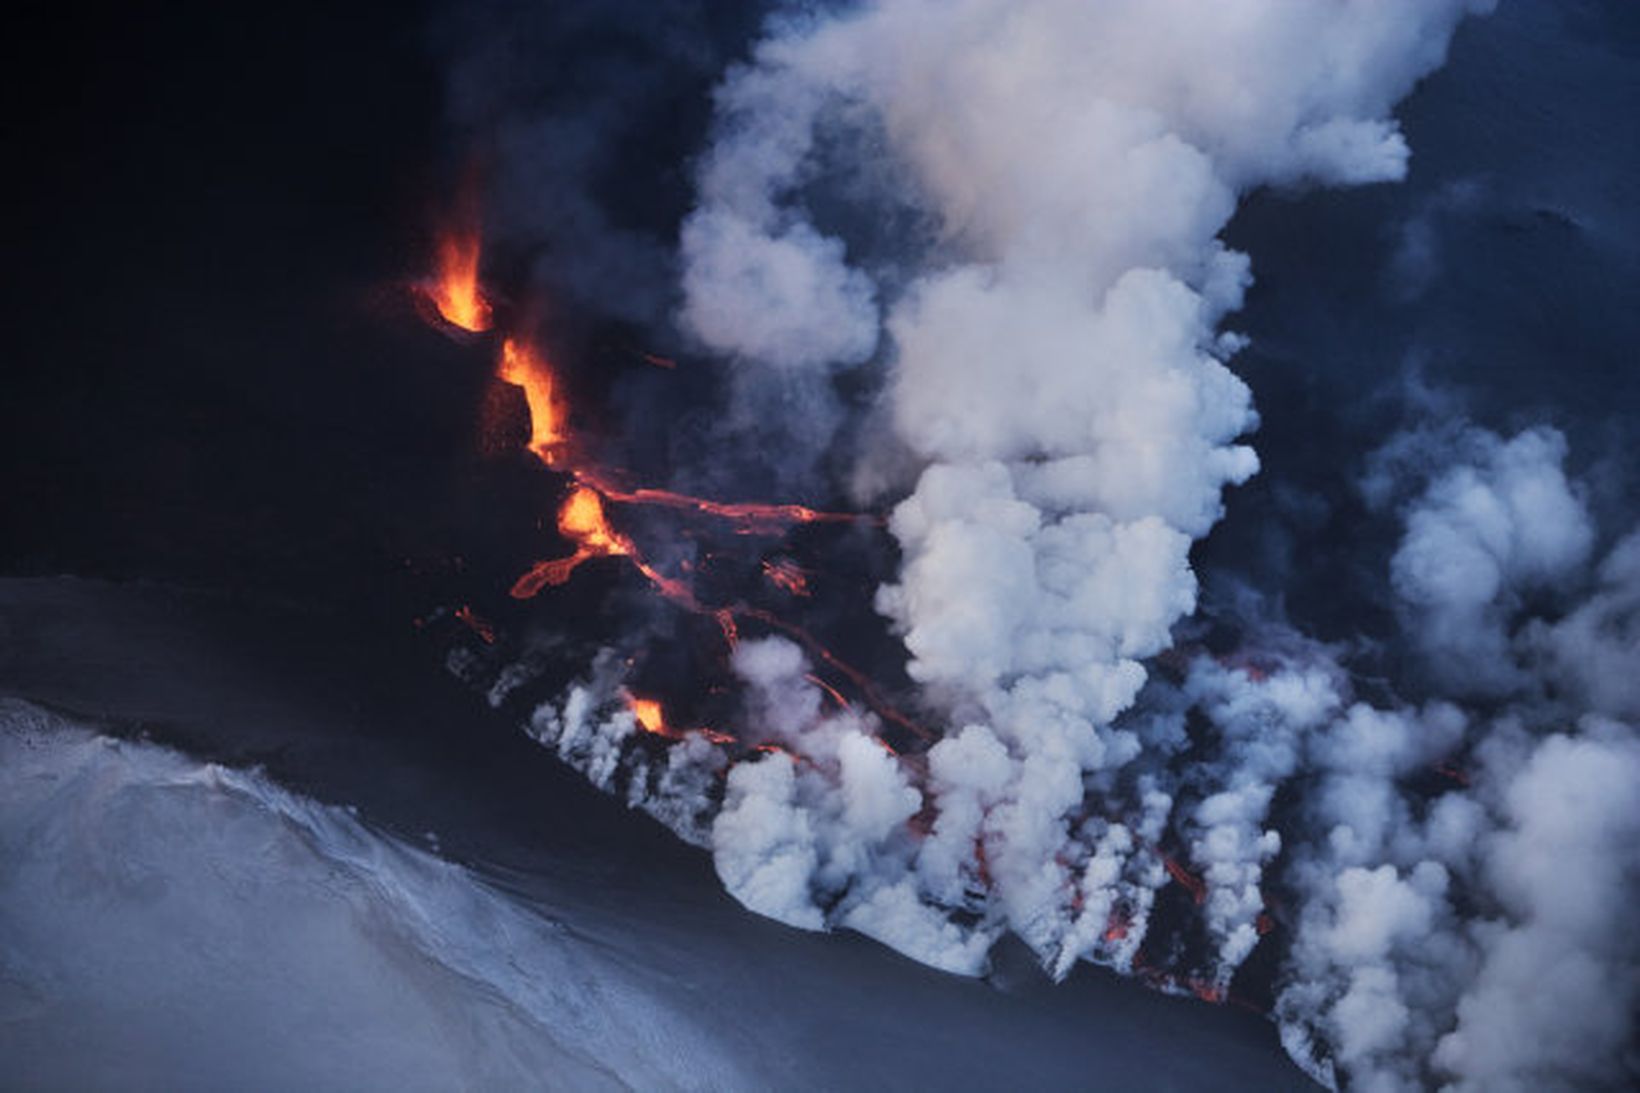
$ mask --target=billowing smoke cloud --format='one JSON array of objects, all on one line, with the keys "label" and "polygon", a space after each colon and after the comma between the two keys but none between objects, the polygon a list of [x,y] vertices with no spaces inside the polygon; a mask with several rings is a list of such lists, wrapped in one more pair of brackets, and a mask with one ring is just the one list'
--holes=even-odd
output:
[{"label": "billowing smoke cloud", "polygon": [[1627,1050],[1628,1080],[1634,1078],[1633,1019],[1640,1000],[1640,950],[1628,925],[1634,900],[1639,893],[1634,846],[1640,831],[1640,743],[1632,727],[1589,717],[1571,734],[1554,734],[1538,742],[1504,788],[1500,805],[1505,827],[1487,836],[1481,848],[1483,870],[1497,896],[1500,914],[1469,926],[1468,938],[1481,952],[1480,970],[1458,1003],[1458,1025],[1439,1041],[1434,1060],[1441,1069],[1461,1076],[1458,1086],[1465,1089],[1542,1089],[1564,1084],[1591,1087],[1625,1081],[1611,1062]]},{"label": "billowing smoke cloud", "polygon": [[890,440],[853,453],[856,494],[895,502],[889,526],[903,561],[874,604],[902,643],[937,741],[915,756],[890,752],[874,715],[828,705],[799,646],[777,637],[738,645],[743,748],[729,757],[694,734],[667,745],[645,739],[627,707],[616,653],[534,717],[534,732],[593,778],[711,849],[724,884],[748,907],[801,928],[852,927],[938,968],[978,974],[1002,934],[1020,937],[1056,977],[1086,959],[1222,1000],[1264,936],[1277,934],[1273,1011],[1292,1056],[1320,1080],[1363,1088],[1535,1088],[1622,1081],[1640,954],[1622,925],[1636,885],[1636,656],[1640,651],[1640,534],[1610,545],[1588,510],[1560,432],[1536,427],[1507,438],[1466,424],[1410,431],[1373,460],[1362,494],[1402,535],[1381,566],[1415,673],[1389,687],[1357,679],[1352,650],[1313,643],[1273,618],[1240,622],[1240,653],[1172,648],[1178,624],[1199,606],[1190,551],[1222,515],[1223,490],[1255,474],[1252,393],[1227,367],[1243,340],[1223,327],[1251,281],[1250,262],[1218,240],[1240,197],[1258,186],[1356,185],[1400,179],[1410,153],[1388,111],[1443,55],[1456,23],[1489,0],[1246,3],[878,0],[835,13],[783,17],[718,90],[716,136],[699,161],[699,205],[681,225],[681,328],[733,369],[740,407],[756,406],[811,456],[843,422],[830,388],[841,378],[867,378]]},{"label": "billowing smoke cloud", "polygon": [[[952,768],[951,750],[1001,757],[982,800],[948,811],[934,786],[932,846],[981,846],[988,911],[1062,971],[1113,929],[1087,909],[1115,907],[1110,873],[1123,873],[1140,841],[1129,827],[1082,815],[1090,778],[1125,767],[1142,751],[1135,733],[1112,726],[1147,680],[1141,661],[1169,646],[1172,625],[1196,606],[1188,549],[1219,517],[1222,488],[1254,474],[1258,461],[1237,439],[1256,424],[1248,390],[1223,364],[1240,343],[1218,327],[1248,284],[1248,262],[1216,241],[1240,194],[1254,185],[1391,180],[1403,174],[1408,150],[1385,111],[1439,59],[1464,4],[1286,5],[1246,9],[1177,4],[959,3],[888,2],[778,27],[720,92],[721,131],[701,170],[701,206],[684,225],[684,323],[710,348],[735,358],[746,375],[848,367],[868,357],[886,329],[887,418],[922,471],[891,522],[905,556],[900,580],[881,589],[877,607],[904,636],[913,677],[956,731],[929,752],[930,771]],[[847,264],[847,239],[823,231],[808,199],[813,172],[842,145],[880,141],[936,228],[915,272],[893,298],[871,292],[871,271]],[[1228,837],[1220,820],[1265,806],[1223,795],[1201,805],[1204,848]],[[1240,928],[1230,954],[1250,948]]]},{"label": "billowing smoke cloud", "polygon": [[[1413,648],[1439,659],[1432,677],[1437,693],[1487,698],[1468,710],[1434,699],[1420,708],[1375,709],[1359,703],[1307,739],[1307,770],[1315,782],[1300,803],[1301,835],[1283,882],[1303,902],[1277,1014],[1290,1051],[1326,1081],[1342,1074],[1369,1088],[1423,1088],[1439,1080],[1467,1090],[1620,1086],[1635,1075],[1629,1040],[1640,975],[1640,947],[1624,924],[1640,883],[1632,834],[1640,823],[1636,726],[1607,717],[1629,701],[1622,687],[1590,676],[1586,666],[1615,664],[1632,649],[1633,535],[1615,545],[1589,589],[1594,524],[1564,470],[1565,438],[1551,429],[1532,429],[1509,439],[1465,426],[1439,437],[1422,430],[1399,438],[1385,454],[1423,453],[1391,473],[1381,459],[1368,491],[1414,488],[1391,567]],[[1561,586],[1560,599],[1542,596],[1546,586]]]},{"label": "billowing smoke cloud", "polygon": [[[886,322],[894,364],[892,415],[901,439],[924,461],[1048,460],[1052,480],[1077,483],[1063,507],[1141,514],[1162,508],[1195,535],[1214,519],[1220,485],[1252,473],[1253,457],[1229,443],[1253,423],[1246,393],[1217,361],[1235,346],[1211,336],[1216,320],[1239,303],[1247,264],[1215,242],[1240,193],[1258,184],[1357,183],[1401,177],[1408,149],[1385,111],[1440,59],[1456,18],[1487,3],[1293,4],[1226,7],[1188,3],[874,2],[834,18],[794,19],[779,25],[719,92],[720,132],[701,169],[701,206],[683,225],[683,323],[711,349],[740,360],[745,384],[800,382],[792,371],[843,369],[870,357]],[[850,171],[868,181],[887,170],[875,210],[913,201],[933,227],[910,271],[902,254],[875,271],[848,264],[850,248],[865,253],[881,215],[870,207],[852,217],[867,228],[849,233],[850,218],[808,200],[820,174]],[[872,283],[906,286],[889,300]]]},{"label": "billowing smoke cloud", "polygon": [[[1196,653],[1149,688],[1106,738],[1129,741],[1127,756],[1093,772],[1061,753],[1020,754],[1018,741],[971,722],[914,759],[895,756],[879,739],[873,717],[828,707],[799,648],[780,637],[742,643],[733,663],[746,688],[744,721],[764,744],[735,763],[694,734],[664,748],[641,748],[613,653],[561,701],[536,712],[535,732],[592,778],[713,851],[723,882],[747,907],[800,928],[851,927],[937,968],[974,973],[1005,930],[1033,942],[1056,975],[1085,958],[1135,972],[1154,909],[1174,881],[1191,883],[1210,955],[1154,981],[1222,998],[1245,959],[1273,927],[1284,945],[1274,1010],[1288,1051],[1321,1082],[1373,1089],[1618,1087],[1635,1069],[1628,1042],[1640,990],[1640,946],[1625,925],[1640,890],[1640,735],[1632,721],[1633,684],[1590,669],[1631,663],[1640,578],[1632,532],[1591,563],[1557,570],[1558,598],[1526,598],[1542,571],[1515,568],[1472,608],[1487,625],[1456,630],[1427,620],[1421,586],[1404,586],[1408,643],[1417,649],[1438,638],[1458,664],[1490,650],[1517,683],[1504,697],[1435,681],[1418,705],[1360,698],[1347,650],[1319,645],[1272,623],[1248,627],[1242,655]],[[1466,427],[1402,437],[1427,457],[1375,485],[1404,496],[1402,538],[1384,564],[1393,573],[1451,507],[1452,482],[1547,481],[1582,542],[1595,534],[1557,432],[1534,429],[1510,438]]]},{"label": "billowing smoke cloud", "polygon": [[[1442,470],[1407,513],[1407,532],[1392,561],[1393,587],[1412,617],[1410,627],[1446,689],[1496,695],[1518,688],[1526,678],[1509,655],[1506,622],[1522,596],[1553,589],[1580,572],[1592,548],[1595,529],[1563,471],[1566,438],[1551,429],[1529,430],[1506,442],[1490,434],[1472,429],[1452,441],[1463,454],[1463,462]],[[1386,462],[1419,443],[1415,433],[1381,455]],[[1369,481],[1369,493],[1385,489],[1381,476]]]},{"label": "billowing smoke cloud", "polygon": [[1640,530],[1630,533],[1612,549],[1599,568],[1597,588],[1574,609],[1557,621],[1535,623],[1522,638],[1527,649],[1548,660],[1552,676],[1581,697],[1591,710],[1633,722],[1640,719],[1640,677],[1632,668],[1640,659]]}]

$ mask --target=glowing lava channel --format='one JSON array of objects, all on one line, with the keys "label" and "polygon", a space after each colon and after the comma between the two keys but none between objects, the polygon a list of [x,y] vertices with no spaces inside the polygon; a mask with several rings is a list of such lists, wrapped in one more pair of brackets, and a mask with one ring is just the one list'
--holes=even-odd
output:
[{"label": "glowing lava channel", "polygon": [[806,572],[794,562],[788,559],[762,561],[761,569],[766,579],[773,585],[791,595],[805,597],[810,594]]},{"label": "glowing lava channel", "polygon": [[608,522],[600,494],[589,486],[577,484],[559,510],[558,527],[561,534],[577,544],[575,552],[566,557],[538,562],[514,583],[510,594],[517,599],[530,599],[544,588],[564,584],[582,563],[596,557],[625,556],[666,598],[691,611],[700,612],[702,608],[692,591],[681,581],[663,574],[644,559],[631,540],[614,529]]},{"label": "glowing lava channel", "polygon": [[600,557],[626,557],[666,599],[692,613],[712,615],[723,629],[725,639],[732,647],[738,639],[737,619],[751,619],[793,637],[824,665],[848,679],[878,717],[925,741],[933,741],[933,734],[900,712],[885,698],[867,675],[838,657],[804,628],[762,609],[741,604],[715,608],[704,607],[684,581],[664,575],[644,558],[631,539],[615,530],[608,522],[600,493],[589,485],[577,484],[559,510],[558,529],[563,536],[576,544],[575,552],[565,557],[537,562],[515,582],[510,593],[516,599],[531,599],[545,588],[564,585],[583,562]]},{"label": "glowing lava channel", "polygon": [[621,503],[666,507],[720,518],[736,523],[736,534],[776,534],[795,524],[832,523],[883,523],[879,515],[816,510],[803,505],[744,502],[718,502],[670,491],[648,488],[625,490],[588,473],[578,473],[578,478],[594,487],[609,500]]},{"label": "glowing lava channel", "polygon": [[[779,535],[799,524],[884,523],[881,515],[817,510],[803,505],[716,501],[654,488],[624,489],[593,469],[569,467],[567,409],[556,379],[544,355],[519,336],[503,338],[495,371],[498,379],[523,390],[530,417],[529,450],[547,467],[569,471],[575,485],[558,510],[557,530],[576,547],[569,556],[536,562],[511,585],[510,596],[520,600],[532,598],[546,588],[564,585],[584,562],[601,557],[626,557],[665,598],[690,612],[714,616],[731,648],[739,641],[739,619],[753,619],[794,638],[824,665],[848,679],[879,717],[927,741],[933,736],[886,702],[867,675],[840,659],[805,630],[764,610],[741,604],[708,609],[685,581],[663,574],[644,557],[633,541],[609,524],[605,503],[655,506],[728,521],[737,535]],[[416,287],[447,326],[474,334],[492,329],[493,309],[479,279],[482,237],[474,217],[439,235],[435,276]],[[808,596],[806,573],[792,561],[764,562],[763,574],[771,584],[792,596]],[[632,698],[633,716],[647,733],[669,737],[680,735],[666,725],[658,700]],[[493,627],[470,614],[458,616],[486,642],[494,642]],[[841,693],[816,678],[841,709],[848,706]],[[672,369],[674,360],[644,354],[648,362]],[[697,728],[710,739],[728,743],[734,738]]]},{"label": "glowing lava channel", "polygon": [[525,395],[530,417],[529,450],[549,467],[556,466],[562,457],[562,448],[567,438],[564,426],[564,408],[559,399],[553,374],[542,356],[524,341],[510,337],[503,340],[497,374],[499,379],[522,389]]}]

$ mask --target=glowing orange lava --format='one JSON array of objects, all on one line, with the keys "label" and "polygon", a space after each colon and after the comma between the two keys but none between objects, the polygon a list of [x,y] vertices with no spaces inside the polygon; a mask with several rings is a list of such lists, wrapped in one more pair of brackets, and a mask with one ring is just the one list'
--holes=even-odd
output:
[{"label": "glowing orange lava", "polygon": [[737,534],[766,534],[782,532],[791,525],[806,523],[882,523],[882,518],[878,515],[816,510],[803,505],[742,502],[725,503],[654,488],[623,489],[589,472],[582,472],[579,476],[582,481],[594,487],[607,499],[618,503],[651,505],[695,512],[728,520],[738,525],[735,529]]},{"label": "glowing orange lava", "polygon": [[679,740],[690,734],[699,735],[716,744],[725,745],[737,743],[736,737],[708,728],[696,728],[685,730],[676,729],[666,721],[662,704],[659,700],[641,697],[629,691],[624,696],[638,726],[646,733],[674,740]]},{"label": "glowing orange lava", "polygon": [[626,696],[627,703],[637,723],[644,731],[652,734],[670,737],[676,735],[666,724],[662,705],[658,700],[640,697],[629,692]]},{"label": "glowing orange lava", "polygon": [[862,696],[867,706],[882,719],[899,727],[926,742],[932,743],[936,738],[932,732],[909,718],[890,703],[867,675],[837,656],[804,628],[760,608],[740,606],[734,609],[737,616],[753,619],[780,631],[797,641],[820,663],[846,678]]},{"label": "glowing orange lava", "polygon": [[577,541],[583,549],[596,554],[609,555],[630,553],[629,544],[608,525],[599,494],[590,488],[579,486],[570,493],[561,509],[559,517],[559,528],[567,536]]},{"label": "glowing orange lava", "polygon": [[791,595],[808,597],[809,591],[806,571],[789,559],[766,560],[761,563],[762,571],[766,579],[772,584]]},{"label": "glowing orange lava", "polygon": [[489,330],[492,320],[491,307],[479,284],[479,266],[481,251],[481,238],[476,226],[447,231],[441,235],[436,246],[437,271],[435,277],[423,286],[423,290],[442,318],[454,327],[473,333]]},{"label": "glowing orange lava", "polygon": [[831,652],[805,629],[759,608],[742,605],[714,608],[703,606],[686,582],[663,574],[644,558],[631,541],[608,524],[600,492],[589,485],[577,485],[559,510],[558,531],[578,545],[575,552],[565,557],[538,562],[514,583],[510,594],[517,599],[530,599],[546,587],[563,585],[583,562],[597,557],[626,556],[663,596],[692,613],[711,614],[722,629],[726,642],[732,649],[739,639],[738,619],[749,618],[785,633],[803,645],[822,665],[847,679],[879,717],[930,743],[934,734],[901,713],[879,691],[869,677]]},{"label": "glowing orange lava", "polygon": [[732,653],[738,646],[739,642],[739,635],[738,624],[732,611],[728,609],[718,609],[713,613],[723,635],[725,643]]},{"label": "glowing orange lava", "polygon": [[823,691],[840,710],[851,710],[851,705],[843,695],[833,686],[817,675],[809,673],[803,677],[810,683]]},{"label": "glowing orange lava", "polygon": [[563,585],[581,563],[595,557],[624,556],[667,598],[691,611],[703,610],[686,583],[662,573],[643,558],[632,542],[609,525],[599,492],[587,485],[577,485],[561,507],[558,520],[559,532],[578,544],[576,551],[567,557],[538,562],[514,583],[510,593],[516,599],[530,599],[545,587]]},{"label": "glowing orange lava", "polygon": [[537,595],[543,587],[563,585],[583,561],[598,557],[631,554],[627,542],[608,525],[598,492],[584,486],[577,486],[559,509],[558,524],[559,531],[578,545],[576,551],[568,557],[538,562],[515,582],[510,594],[515,598],[527,599]]},{"label": "glowing orange lava", "polygon": [[1223,988],[1209,981],[1193,977],[1185,979],[1185,985],[1199,1000],[1211,1004],[1222,1004],[1225,999],[1225,992]]},{"label": "glowing orange lava", "polygon": [[515,338],[506,338],[502,344],[497,376],[503,381],[523,389],[530,412],[531,426],[529,449],[548,466],[556,465],[562,454],[561,449],[567,437],[563,424],[564,411],[556,393],[554,378],[549,366],[531,346]]},{"label": "glowing orange lava", "polygon": [[495,644],[497,637],[493,625],[473,610],[470,605],[462,605],[455,611],[455,617],[483,641],[487,644]]},{"label": "glowing orange lava", "polygon": [[[558,510],[557,530],[575,546],[568,556],[537,561],[513,583],[510,596],[529,600],[546,588],[564,585],[584,562],[601,557],[625,557],[663,597],[689,611],[714,617],[731,651],[738,643],[740,620],[752,619],[790,635],[806,648],[820,667],[845,677],[879,718],[927,741],[933,735],[893,708],[864,673],[844,662],[801,627],[747,605],[703,606],[686,579],[693,569],[685,562],[682,578],[667,575],[650,563],[633,541],[610,523],[606,509],[608,503],[655,506],[726,520],[739,535],[781,534],[796,524],[882,522],[881,515],[816,510],[802,505],[715,501],[655,488],[624,489],[597,470],[572,464],[566,406],[553,371],[542,354],[527,340],[512,335],[502,339],[496,377],[523,390],[530,414],[529,450],[547,466],[570,472],[575,485]],[[479,239],[477,232],[450,232],[441,239],[439,278],[424,289],[447,322],[466,331],[489,329],[492,314],[478,282]],[[807,573],[792,560],[763,562],[763,573],[774,586],[793,596],[809,595]],[[633,698],[632,707],[639,724],[651,734],[676,737],[676,731],[666,727],[659,701]],[[841,710],[850,706],[840,691],[814,676]],[[673,360],[645,353],[645,359],[660,367],[675,367]],[[705,728],[689,730],[726,743],[733,739]],[[463,618],[484,640],[487,623]]]},{"label": "glowing orange lava", "polygon": [[1190,893],[1195,903],[1202,904],[1206,902],[1206,886],[1205,882],[1172,857],[1164,855],[1163,863],[1170,876]]},{"label": "glowing orange lava", "polygon": [[[732,533],[745,536],[782,535],[798,524],[884,524],[881,515],[816,510],[803,505],[716,501],[660,489],[628,488],[609,479],[603,470],[583,465],[573,441],[565,392],[544,353],[530,338],[511,332],[501,340],[495,377],[522,390],[530,417],[528,448],[545,466],[570,474],[573,486],[557,512],[557,530],[574,547],[567,556],[535,562],[509,589],[515,599],[529,599],[549,587],[564,585],[584,562],[603,557],[624,557],[664,598],[688,611],[715,619],[731,652],[738,645],[742,621],[751,620],[790,636],[808,650],[818,672],[846,680],[862,701],[884,721],[930,742],[933,735],[895,709],[864,673],[841,660],[801,626],[742,603],[704,605],[688,581],[696,570],[686,560],[677,578],[662,572],[645,557],[637,544],[610,521],[606,507],[612,504],[653,506],[727,522]],[[471,176],[447,225],[436,237],[433,274],[415,285],[417,299],[426,318],[448,332],[484,333],[497,324],[491,300],[480,279],[484,240]],[[667,723],[661,700],[626,694],[636,724],[648,735],[674,740],[694,735],[729,747],[740,744],[735,737],[704,727],[681,730]],[[783,558],[762,563],[764,578],[789,596],[809,596],[808,575],[795,561]],[[499,640],[495,626],[464,604],[454,616],[485,644]],[[818,673],[808,676],[840,711],[850,709],[849,699]],[[670,370],[679,366],[673,358],[638,349],[637,356],[653,367]],[[497,427],[497,446],[513,444],[510,416],[504,429]],[[881,746],[897,755],[886,739]]]}]

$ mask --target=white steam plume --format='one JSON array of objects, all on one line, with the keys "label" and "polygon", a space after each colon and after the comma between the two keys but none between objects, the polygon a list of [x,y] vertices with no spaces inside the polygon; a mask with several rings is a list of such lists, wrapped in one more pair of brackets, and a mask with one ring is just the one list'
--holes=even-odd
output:
[{"label": "white steam plume", "polygon": [[1464,461],[1441,472],[1407,513],[1407,532],[1391,563],[1394,588],[1413,618],[1410,627],[1446,690],[1488,695],[1507,694],[1529,678],[1509,654],[1506,621],[1521,595],[1560,586],[1584,567],[1593,546],[1594,529],[1562,467],[1567,449],[1565,437],[1550,428],[1527,430],[1507,442],[1489,433],[1471,429],[1458,438]]},{"label": "white steam plume", "polygon": [[1510,439],[1467,427],[1438,440],[1418,432],[1399,439],[1390,454],[1419,450],[1423,457],[1396,473],[1381,464],[1370,486],[1383,493],[1409,474],[1424,485],[1405,507],[1405,532],[1391,564],[1413,645],[1442,655],[1436,681],[1448,694],[1488,696],[1473,713],[1441,701],[1416,710],[1351,707],[1346,716],[1308,738],[1305,768],[1315,783],[1304,795],[1293,860],[1282,879],[1302,903],[1277,1015],[1290,1051],[1325,1081],[1346,1073],[1353,1086],[1368,1088],[1547,1089],[1624,1087],[1638,1073],[1629,1040],[1640,991],[1640,947],[1626,923],[1640,888],[1640,735],[1635,724],[1597,713],[1623,714],[1633,690],[1586,669],[1620,662],[1633,646],[1633,606],[1640,598],[1631,534],[1601,564],[1593,590],[1557,601],[1525,593],[1586,582],[1594,525],[1564,467],[1565,439],[1551,429],[1530,430]]},{"label": "white steam plume", "polygon": [[[827,709],[798,648],[781,639],[742,643],[734,661],[748,700],[741,735],[765,753],[709,762],[693,740],[655,759],[620,706],[614,660],[535,721],[540,735],[592,775],[712,848],[721,877],[743,904],[796,926],[856,928],[938,968],[978,973],[993,940],[1011,931],[1060,976],[1082,958],[1132,970],[1166,886],[1197,887],[1209,957],[1160,981],[1220,998],[1277,913],[1288,937],[1274,1011],[1292,1055],[1321,1080],[1361,1088],[1534,1088],[1621,1081],[1638,956],[1620,917],[1635,895],[1633,661],[1640,638],[1640,536],[1621,541],[1591,573],[1600,540],[1554,430],[1425,432],[1380,461],[1370,499],[1399,499],[1406,532],[1385,570],[1408,641],[1430,664],[1417,701],[1359,698],[1340,652],[1288,635],[1256,660],[1179,657],[1172,683],[1150,671],[1197,600],[1189,549],[1220,517],[1223,489],[1254,474],[1251,394],[1225,365],[1242,342],[1221,328],[1250,281],[1249,262],[1217,240],[1241,195],[1261,185],[1355,184],[1401,178],[1409,152],[1387,111],[1442,58],[1457,20],[1490,0],[1145,0],[882,0],[780,22],[720,90],[717,139],[700,163],[700,206],[683,225],[683,327],[732,363],[743,387],[808,390],[846,369],[878,368],[897,457],[859,468],[859,481],[901,491],[891,522],[904,565],[875,603],[900,636],[940,741],[911,759],[884,750],[872,716]],[[874,258],[870,195],[887,177],[899,188],[882,207],[915,205],[932,231],[910,252]],[[1570,1028],[1572,1016],[1603,1005],[1608,1013]]]},{"label": "white steam plume", "polygon": [[[1385,181],[1404,174],[1408,148],[1386,111],[1440,59],[1457,20],[1484,2],[1073,3],[1062,0],[880,0],[835,15],[782,22],[719,92],[720,132],[700,171],[701,205],[683,227],[684,325],[751,379],[856,366],[886,338],[888,419],[922,472],[891,522],[905,555],[900,580],[880,590],[877,606],[907,643],[911,673],[952,730],[928,753],[931,832],[916,859],[886,853],[861,859],[881,876],[947,905],[982,891],[983,933],[1007,927],[1062,973],[1081,955],[1120,962],[1142,934],[1149,892],[1165,880],[1145,831],[1169,809],[1166,787],[1133,788],[1133,811],[1120,820],[1086,806],[1090,780],[1121,770],[1142,752],[1136,733],[1111,727],[1147,680],[1141,661],[1169,647],[1172,625],[1197,603],[1188,549],[1220,516],[1222,487],[1253,475],[1257,457],[1236,440],[1256,424],[1248,390],[1223,364],[1241,343],[1218,325],[1242,301],[1249,263],[1216,240],[1242,194],[1256,185]],[[849,262],[848,240],[823,228],[807,202],[816,172],[839,149],[883,154],[936,229],[918,266],[887,281]],[[1238,807],[1248,823],[1266,807],[1253,789],[1239,807],[1223,796],[1199,807],[1204,858],[1224,841]],[[736,811],[764,789],[772,809],[836,810],[804,802],[790,778],[730,776]],[[1215,871],[1215,904],[1253,905],[1228,865]],[[813,877],[827,873],[826,854],[812,852]],[[1237,929],[1227,955],[1250,947]]]},{"label": "white steam plume", "polygon": [[[1518,687],[1507,702],[1374,705],[1356,698],[1340,651],[1274,631],[1256,636],[1254,660],[1193,656],[1179,683],[1154,689],[1140,716],[1126,719],[1134,757],[1091,774],[1053,755],[1016,755],[996,732],[972,723],[913,761],[885,750],[872,717],[827,709],[800,650],[782,638],[742,643],[733,663],[746,688],[745,733],[764,754],[731,762],[699,736],[647,749],[621,692],[621,663],[612,653],[559,704],[536,712],[535,733],[596,780],[713,850],[721,878],[745,905],[800,928],[853,927],[937,968],[976,972],[1002,930],[1054,941],[1049,969],[1062,974],[1078,957],[1131,968],[1160,890],[1170,882],[1157,847],[1170,838],[1202,878],[1201,917],[1213,949],[1205,985],[1220,996],[1276,910],[1289,937],[1274,1013],[1290,1054],[1323,1083],[1375,1090],[1619,1088],[1637,1072],[1627,1044],[1640,991],[1640,944],[1625,926],[1640,886],[1640,735],[1632,721],[1633,684],[1588,672],[1587,667],[1631,663],[1640,580],[1633,532],[1594,566],[1556,568],[1560,600],[1523,597],[1543,577],[1541,567],[1504,566],[1487,600],[1468,604],[1485,626],[1456,629],[1426,620],[1422,595],[1405,612],[1414,644],[1440,637],[1457,661],[1497,647]],[[1536,429],[1511,439],[1463,428],[1441,440],[1411,436],[1427,458],[1383,488],[1411,494],[1391,569],[1428,537],[1432,520],[1452,520],[1452,482],[1479,496],[1506,496],[1519,481],[1547,482],[1578,542],[1595,535],[1557,433]],[[1074,877],[1036,920],[1018,917],[1038,882],[1007,841],[1032,846]],[[1042,785],[1084,798],[1066,823],[1020,796]],[[1205,718],[1210,743],[1188,740],[1186,717]]]}]

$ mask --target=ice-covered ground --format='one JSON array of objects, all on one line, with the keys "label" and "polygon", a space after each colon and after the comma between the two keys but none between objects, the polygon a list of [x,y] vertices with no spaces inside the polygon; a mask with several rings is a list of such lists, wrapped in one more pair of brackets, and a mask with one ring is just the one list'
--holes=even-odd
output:
[{"label": "ice-covered ground", "polygon": [[374,830],[350,811],[286,793],[260,775],[202,763],[152,744],[110,739],[14,700],[0,704],[0,918],[3,928],[5,1038],[14,1078],[31,1087],[91,1087],[128,1082],[219,1088],[517,1088],[542,1081],[573,1088],[738,1088],[769,1081],[690,1003],[691,989],[577,932],[562,918],[502,894],[467,870]]},{"label": "ice-covered ground", "polygon": [[[1302,1087],[1268,1027],[1253,1015],[1160,996],[1089,969],[1056,988],[1034,979],[1025,962],[988,984],[938,975],[855,937],[798,934],[744,912],[718,890],[706,861],[613,800],[594,794],[478,711],[461,724],[415,683],[396,679],[392,709],[371,697],[385,682],[317,619],[168,590],[67,581],[0,582],[0,801],[0,1084],[33,1088],[1200,1088]],[[256,759],[279,779],[242,766]]]}]

